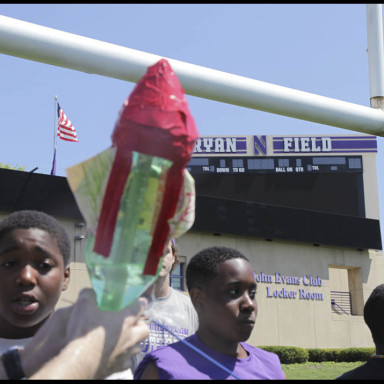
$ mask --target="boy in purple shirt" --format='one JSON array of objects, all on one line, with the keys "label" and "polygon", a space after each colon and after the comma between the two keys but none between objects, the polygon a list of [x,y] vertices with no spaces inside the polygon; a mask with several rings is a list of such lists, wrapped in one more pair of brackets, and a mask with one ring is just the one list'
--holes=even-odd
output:
[{"label": "boy in purple shirt", "polygon": [[184,340],[217,362],[217,365],[181,341],[158,349],[151,353],[147,354],[134,373],[134,379],[174,379],[178,380],[187,379],[285,379],[278,356],[245,343],[253,329],[257,317],[256,284],[253,270],[247,258],[237,250],[225,247],[211,247],[203,250],[196,254],[188,264],[186,275],[188,290],[199,319],[199,328],[195,334]]}]

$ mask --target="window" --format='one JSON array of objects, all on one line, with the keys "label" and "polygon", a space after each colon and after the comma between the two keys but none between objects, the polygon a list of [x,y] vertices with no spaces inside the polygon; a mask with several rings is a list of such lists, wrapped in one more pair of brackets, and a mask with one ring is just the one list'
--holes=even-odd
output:
[{"label": "window", "polygon": [[332,313],[343,315],[343,314],[350,315],[363,315],[363,309],[364,307],[362,283],[361,268],[333,265],[329,267],[329,275],[331,307]]},{"label": "window", "polygon": [[177,290],[184,291],[185,289],[185,262],[180,261],[179,263],[170,274],[170,286],[173,288]]},{"label": "window", "polygon": [[342,314],[344,313],[351,316],[352,312],[351,294],[350,292],[336,291],[330,291],[331,303],[332,313],[338,314]]}]

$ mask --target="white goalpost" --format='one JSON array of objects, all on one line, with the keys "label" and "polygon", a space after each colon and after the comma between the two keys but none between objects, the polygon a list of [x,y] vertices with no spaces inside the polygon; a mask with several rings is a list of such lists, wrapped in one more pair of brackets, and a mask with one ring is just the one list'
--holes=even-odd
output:
[{"label": "white goalpost", "polygon": [[[253,109],[378,136],[384,136],[384,96],[382,16],[382,4],[366,4],[370,86],[370,107],[344,101],[272,84],[180,61],[165,57],[169,62],[177,75],[186,94]],[[137,82],[145,73],[148,67],[163,57],[89,38],[0,15],[0,53],[84,72],[133,82]]]}]

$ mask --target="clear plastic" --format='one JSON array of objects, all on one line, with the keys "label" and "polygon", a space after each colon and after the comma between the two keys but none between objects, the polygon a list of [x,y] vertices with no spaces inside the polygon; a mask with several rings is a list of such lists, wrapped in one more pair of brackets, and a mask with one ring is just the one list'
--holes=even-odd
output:
[{"label": "clear plastic", "polygon": [[116,311],[128,306],[148,288],[156,279],[162,267],[162,260],[160,260],[156,275],[143,275],[143,271],[153,239],[153,234],[164,196],[166,177],[172,162],[162,158],[147,155],[132,151],[132,161],[131,170],[121,200],[110,255],[106,258],[93,252],[94,236],[89,234],[87,238],[87,243],[84,256],[92,285],[96,295],[99,309]]}]

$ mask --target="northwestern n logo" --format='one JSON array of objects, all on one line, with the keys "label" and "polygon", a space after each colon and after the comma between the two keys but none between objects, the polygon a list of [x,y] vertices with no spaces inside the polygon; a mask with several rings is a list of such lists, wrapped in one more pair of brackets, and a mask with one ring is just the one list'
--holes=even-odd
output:
[{"label": "northwestern n logo", "polygon": [[254,151],[256,155],[266,155],[267,153],[267,148],[266,135],[261,135],[263,136],[254,136]]}]

